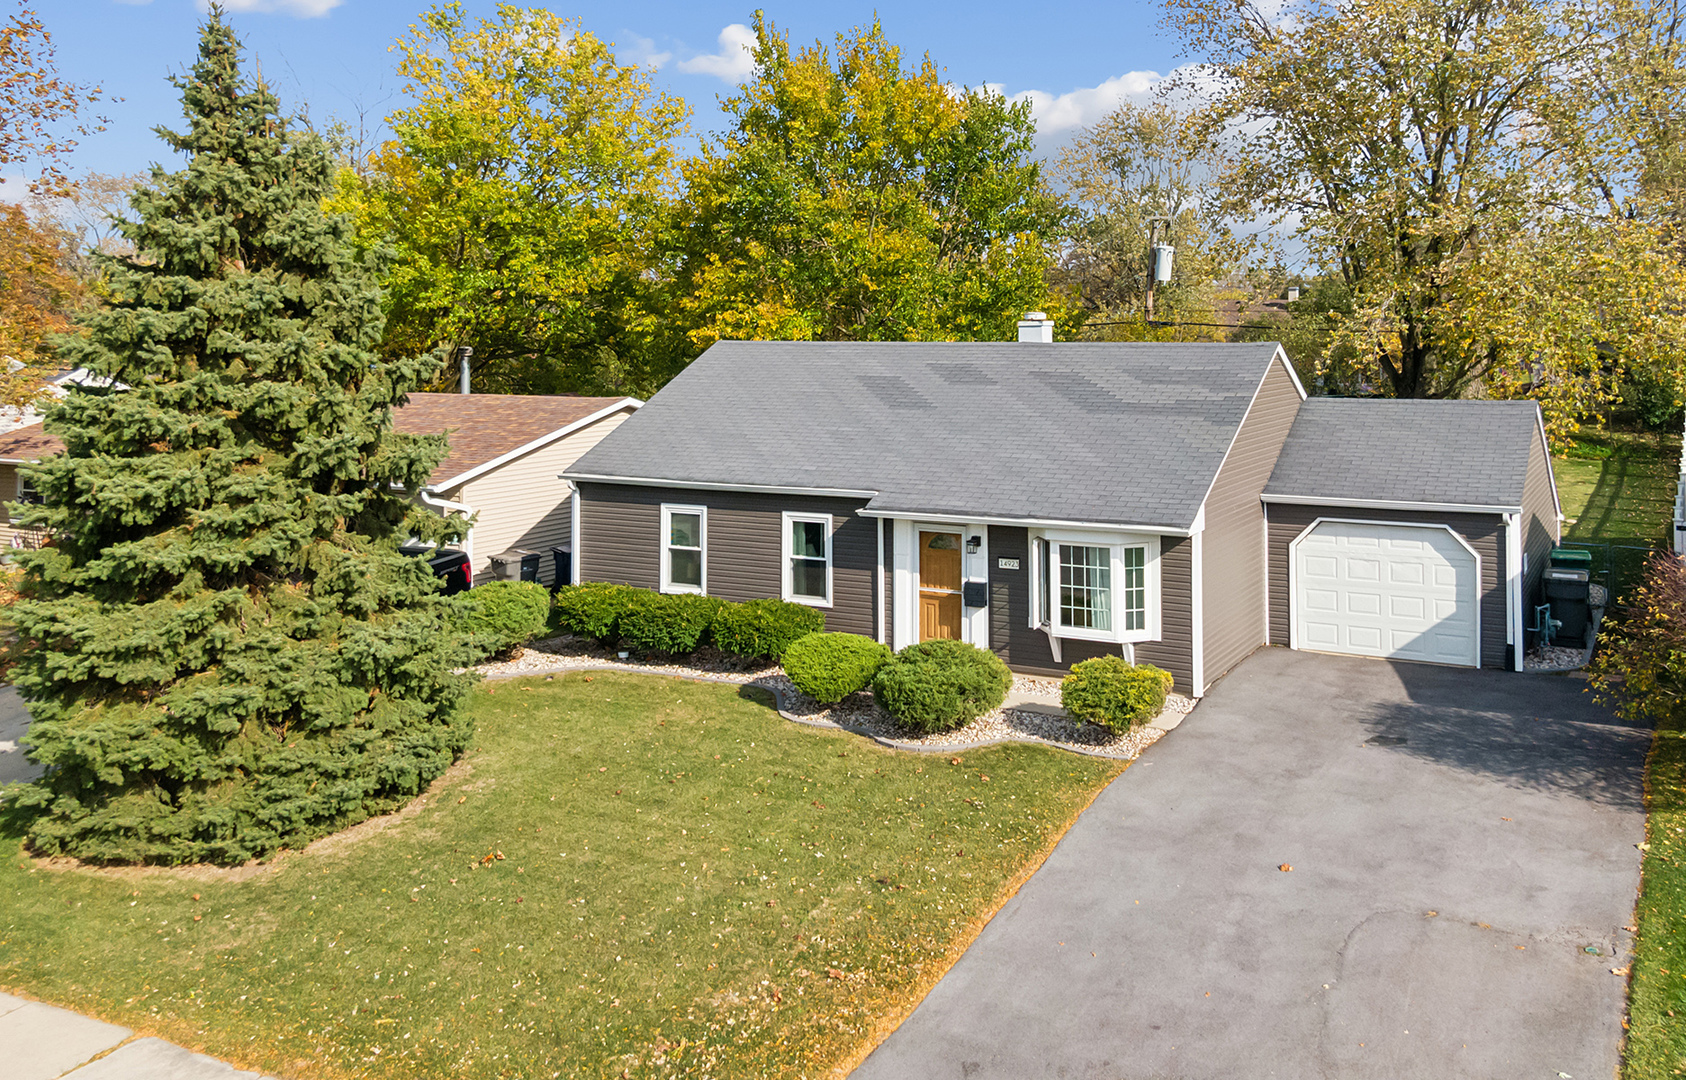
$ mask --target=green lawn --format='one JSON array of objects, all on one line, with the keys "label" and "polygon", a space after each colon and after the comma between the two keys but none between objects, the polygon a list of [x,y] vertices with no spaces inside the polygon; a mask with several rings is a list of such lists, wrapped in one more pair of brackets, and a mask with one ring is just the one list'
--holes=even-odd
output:
[{"label": "green lawn", "polygon": [[757,692],[646,675],[603,673],[490,684],[474,694],[478,746],[429,797],[395,820],[327,841],[261,872],[52,870],[33,865],[11,827],[0,875],[0,986],[90,1013],[265,1071],[308,1077],[815,1076],[852,1061],[907,1010],[1121,765],[1034,746],[1001,746],[951,758],[890,752],[857,737],[782,721]]},{"label": "green lawn", "polygon": [[1657,544],[1669,541],[1681,444],[1678,434],[1626,432],[1589,427],[1576,436],[1577,446],[1552,461],[1565,521],[1564,540],[1624,544]]},{"label": "green lawn", "polygon": [[1648,820],[1641,892],[1636,908],[1638,932],[1629,995],[1629,1029],[1624,1050],[1623,1080],[1656,1080],[1686,1074],[1686,922],[1681,918],[1686,909],[1686,733],[1678,719],[1658,726],[1647,769]]}]

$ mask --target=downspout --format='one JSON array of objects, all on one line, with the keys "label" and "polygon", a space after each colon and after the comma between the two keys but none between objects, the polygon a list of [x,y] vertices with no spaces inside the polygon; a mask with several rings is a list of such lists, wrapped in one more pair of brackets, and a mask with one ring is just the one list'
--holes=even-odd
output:
[{"label": "downspout", "polygon": [[1522,605],[1523,601],[1521,513],[1506,513],[1505,517],[1506,561],[1507,642],[1512,645],[1513,671],[1523,671],[1525,644],[1522,627],[1523,623]]},{"label": "downspout", "polygon": [[[441,516],[447,516],[451,512],[458,512],[472,519],[476,513],[472,507],[464,503],[451,501],[433,496],[426,487],[419,492],[419,498],[422,503],[430,508],[440,512]],[[473,539],[473,528],[471,524],[462,541],[462,549],[467,557],[472,573],[474,566]]]},{"label": "downspout", "polygon": [[583,582],[582,542],[581,529],[581,494],[577,484],[572,481],[565,480],[570,493],[570,522],[571,574],[573,583]]}]

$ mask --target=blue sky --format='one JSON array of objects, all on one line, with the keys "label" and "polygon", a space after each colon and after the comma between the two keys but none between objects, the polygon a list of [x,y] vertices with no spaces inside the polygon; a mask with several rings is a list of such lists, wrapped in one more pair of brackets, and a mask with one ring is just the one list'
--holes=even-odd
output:
[{"label": "blue sky", "polygon": [[[1180,62],[1176,42],[1162,29],[1160,5],[1146,0],[1087,4],[919,3],[763,2],[764,11],[798,43],[827,39],[878,14],[892,40],[913,56],[928,52],[954,83],[998,85],[1007,95],[1031,94],[1044,148],[1063,142],[1079,125],[1095,121],[1123,96],[1139,97]],[[109,130],[84,140],[70,162],[75,171],[131,172],[160,160],[175,168],[151,128],[178,124],[177,93],[165,80],[191,63],[204,6],[199,0],[29,0],[53,33],[60,73],[78,82],[95,83],[123,101],[105,104]],[[314,118],[355,120],[360,110],[376,123],[400,101],[389,47],[422,9],[422,0],[224,0],[238,34],[290,108],[307,107]],[[656,83],[692,104],[694,130],[703,134],[723,124],[716,100],[731,90],[743,68],[737,42],[755,4],[619,0],[613,4],[544,5],[618,46],[622,58],[656,63]],[[472,14],[492,14],[494,3],[472,0],[463,5]]]}]

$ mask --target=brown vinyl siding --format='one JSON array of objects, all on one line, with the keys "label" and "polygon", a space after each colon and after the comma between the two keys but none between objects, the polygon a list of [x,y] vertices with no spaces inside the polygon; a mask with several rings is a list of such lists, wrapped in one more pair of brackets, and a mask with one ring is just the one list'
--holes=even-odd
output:
[{"label": "brown vinyl siding", "polygon": [[[1074,662],[1102,655],[1120,655],[1120,645],[1062,639],[1062,662],[1055,663],[1046,634],[1029,626],[1030,580],[1029,533],[1025,527],[989,526],[990,643],[993,650],[1014,670],[1029,674],[1063,676]],[[1158,666],[1172,673],[1180,692],[1190,692],[1193,674],[1192,655],[1191,578],[1190,540],[1167,536],[1161,538],[1161,641],[1136,644],[1136,660]],[[1018,558],[1020,570],[1002,570],[998,560]]]},{"label": "brown vinyl siding", "polygon": [[1282,363],[1272,363],[1206,499],[1202,557],[1202,585],[1204,653],[1202,673],[1209,686],[1265,642],[1267,629],[1265,516],[1259,494],[1269,478],[1303,399]]},{"label": "brown vinyl siding", "polygon": [[581,503],[580,581],[611,581],[652,589],[660,588],[660,505],[669,503],[707,507],[706,576],[708,594],[735,602],[782,595],[782,533],[784,512],[830,514],[833,518],[832,549],[833,607],[824,609],[827,629],[876,637],[874,583],[877,553],[877,522],[856,514],[865,501],[817,497],[767,495],[583,482],[579,484]]},{"label": "brown vinyl siding", "polygon": [[571,543],[572,510],[567,483],[559,475],[628,418],[633,411],[630,407],[510,461],[444,494],[445,498],[471,506],[478,514],[473,536],[476,581],[491,581],[491,557],[514,548],[541,553],[539,581],[547,585],[554,584],[554,562],[550,549]]},{"label": "brown vinyl siding", "polygon": [[1385,523],[1445,525],[1457,532],[1480,557],[1479,617],[1481,662],[1483,668],[1504,668],[1506,651],[1505,564],[1504,519],[1502,515],[1315,506],[1273,503],[1268,505],[1270,642],[1286,647],[1290,642],[1290,544],[1319,517]]},{"label": "brown vinyl siding", "polygon": [[1523,592],[1525,613],[1536,601],[1540,579],[1549,562],[1550,551],[1560,540],[1560,523],[1554,497],[1550,459],[1541,436],[1536,435],[1531,447],[1524,487],[1522,520],[1526,575]]}]

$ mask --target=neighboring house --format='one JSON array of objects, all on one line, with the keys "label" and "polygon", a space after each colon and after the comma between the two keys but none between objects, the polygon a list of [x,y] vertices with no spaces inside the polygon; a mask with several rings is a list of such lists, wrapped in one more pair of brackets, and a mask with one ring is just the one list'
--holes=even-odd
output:
[{"label": "neighboring house", "polygon": [[475,583],[491,580],[491,557],[514,548],[541,553],[540,581],[550,585],[555,578],[551,548],[571,545],[572,517],[570,490],[559,474],[632,415],[642,402],[631,397],[607,397],[476,394],[412,393],[407,404],[395,413],[394,430],[412,434],[448,434],[451,451],[432,476],[422,502],[441,510],[456,510],[479,515],[463,547],[469,556]]},{"label": "neighboring house", "polygon": [[[569,486],[557,475],[627,418],[642,403],[630,397],[538,396],[414,393],[393,418],[396,431],[414,434],[447,434],[451,448],[423,494],[423,502],[440,511],[458,510],[479,516],[463,547],[470,558],[475,582],[491,580],[491,556],[514,548],[541,552],[540,581],[553,582],[552,547],[569,545],[572,536]],[[64,444],[43,430],[39,422],[0,434],[0,502],[32,497],[18,474],[18,466],[61,452]],[[0,505],[0,543],[34,547],[39,538],[26,533],[17,538],[8,513]]]},{"label": "neighboring house", "polygon": [[828,628],[868,635],[899,649],[924,638],[957,638],[994,650],[1016,671],[1059,675],[1080,659],[1116,652],[1169,669],[1182,689],[1197,695],[1263,643],[1493,667],[1520,666],[1525,569],[1536,575],[1558,530],[1557,504],[1537,408],[1532,403],[1310,401],[1277,344],[1053,344],[1048,323],[1021,323],[1021,343],[719,343],[708,350],[614,433],[563,473],[577,488],[575,546],[579,577],[741,600],[776,596],[825,608]]}]

